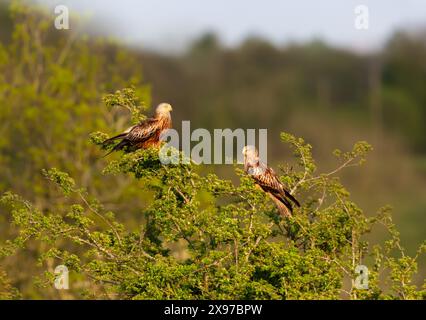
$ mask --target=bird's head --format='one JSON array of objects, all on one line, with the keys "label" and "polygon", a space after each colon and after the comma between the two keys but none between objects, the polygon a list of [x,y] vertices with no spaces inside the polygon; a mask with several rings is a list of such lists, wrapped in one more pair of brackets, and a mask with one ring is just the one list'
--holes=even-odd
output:
[{"label": "bird's head", "polygon": [[172,106],[168,103],[162,103],[158,105],[156,109],[156,114],[159,115],[168,115],[172,110]]},{"label": "bird's head", "polygon": [[251,145],[247,145],[242,149],[242,153],[244,157],[245,158],[249,159],[253,159],[258,157],[258,153],[257,149],[253,146]]}]

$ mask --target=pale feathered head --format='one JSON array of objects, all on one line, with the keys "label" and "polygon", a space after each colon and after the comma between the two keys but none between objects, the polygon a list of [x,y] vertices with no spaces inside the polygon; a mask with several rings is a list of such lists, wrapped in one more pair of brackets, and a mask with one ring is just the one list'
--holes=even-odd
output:
[{"label": "pale feathered head", "polygon": [[156,109],[156,114],[159,115],[169,115],[169,114],[172,110],[172,106],[170,104],[166,103],[162,103],[158,105]]},{"label": "pale feathered head", "polygon": [[242,153],[243,154],[245,158],[251,159],[256,158],[258,157],[258,153],[257,148],[251,145],[248,145],[243,148]]}]

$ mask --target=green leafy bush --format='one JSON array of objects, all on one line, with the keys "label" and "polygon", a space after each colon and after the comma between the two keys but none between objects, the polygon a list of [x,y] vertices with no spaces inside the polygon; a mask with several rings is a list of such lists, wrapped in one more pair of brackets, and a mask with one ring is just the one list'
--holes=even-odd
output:
[{"label": "green leafy bush", "polygon": [[[49,270],[36,281],[40,286],[51,287],[54,277],[52,266],[63,264],[69,268],[71,290],[76,298],[149,299],[336,299],[341,298],[364,299],[425,299],[426,288],[417,288],[412,282],[420,255],[425,251],[426,245],[422,244],[415,257],[408,257],[400,244],[399,237],[391,218],[389,208],[383,207],[375,217],[366,217],[339,180],[338,173],[345,168],[362,165],[371,147],[367,142],[357,142],[350,152],[335,151],[338,163],[336,169],[327,173],[318,173],[311,147],[304,140],[282,132],[281,140],[292,147],[300,165],[296,169],[285,165],[281,169],[282,179],[301,201],[302,207],[296,209],[293,218],[282,219],[269,199],[236,164],[235,172],[240,179],[237,185],[214,174],[202,174],[199,166],[191,164],[161,165],[156,149],[141,150],[123,155],[118,159],[109,162],[103,173],[110,175],[129,175],[140,181],[144,189],[152,195],[148,204],[139,210],[145,220],[136,231],[119,221],[120,212],[114,213],[105,210],[102,204],[77,184],[69,175],[54,168],[43,172],[45,177],[58,186],[58,190],[74,201],[68,205],[61,205],[43,211],[15,194],[5,193],[0,201],[10,209],[12,222],[19,230],[19,235],[1,246],[2,257],[24,251],[31,240],[44,245],[38,261]],[[364,238],[378,224],[389,230],[390,239],[384,246],[372,245]],[[369,270],[369,289],[357,289],[355,284],[357,265],[366,265]],[[133,90],[127,89],[108,96],[108,101],[133,101]],[[92,134],[92,142],[100,145],[105,133]],[[132,107],[133,116],[139,118],[143,112]]]}]

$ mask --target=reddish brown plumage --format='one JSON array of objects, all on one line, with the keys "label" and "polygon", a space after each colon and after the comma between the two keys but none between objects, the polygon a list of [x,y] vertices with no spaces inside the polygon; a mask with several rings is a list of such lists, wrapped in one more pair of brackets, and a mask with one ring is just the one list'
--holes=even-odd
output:
[{"label": "reddish brown plumage", "polygon": [[153,118],[149,118],[130,128],[123,133],[108,139],[103,142],[104,144],[108,144],[116,140],[121,140],[107,155],[112,152],[119,150],[134,151],[138,149],[145,149],[151,147],[160,147],[162,141],[160,138],[162,132],[172,127],[172,123],[170,113],[172,109],[169,104],[162,103],[157,107],[155,115]]},{"label": "reddish brown plumage", "polygon": [[249,174],[253,178],[255,182],[263,191],[267,193],[274,202],[282,216],[291,216],[293,209],[293,202],[296,206],[300,206],[299,202],[288,192],[283,184],[279,179],[274,170],[259,160],[257,150],[251,146],[247,146],[243,149],[244,161],[244,166],[245,172]]}]

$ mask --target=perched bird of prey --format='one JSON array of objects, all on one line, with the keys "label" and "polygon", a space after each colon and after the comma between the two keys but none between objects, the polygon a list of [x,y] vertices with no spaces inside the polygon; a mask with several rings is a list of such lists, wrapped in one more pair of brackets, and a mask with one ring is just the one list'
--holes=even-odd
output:
[{"label": "perched bird of prey", "polygon": [[244,171],[253,178],[257,186],[258,186],[269,195],[276,205],[280,214],[284,217],[291,216],[293,209],[292,203],[300,207],[299,202],[289,193],[272,168],[269,167],[264,163],[259,160],[258,152],[254,146],[245,146],[242,151],[244,158]]},{"label": "perched bird of prey", "polygon": [[106,145],[116,140],[122,140],[117,144],[116,144],[110,152],[108,152],[105,156],[115,151],[121,150],[134,151],[138,149],[143,149],[151,147],[158,147],[161,145],[160,136],[163,131],[172,128],[172,122],[170,113],[172,109],[171,105],[167,103],[162,103],[157,106],[154,117],[142,121],[138,124],[131,127],[122,133],[104,141],[103,144]]}]

